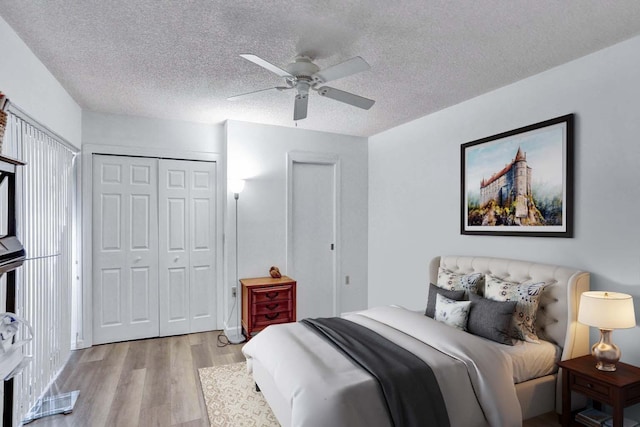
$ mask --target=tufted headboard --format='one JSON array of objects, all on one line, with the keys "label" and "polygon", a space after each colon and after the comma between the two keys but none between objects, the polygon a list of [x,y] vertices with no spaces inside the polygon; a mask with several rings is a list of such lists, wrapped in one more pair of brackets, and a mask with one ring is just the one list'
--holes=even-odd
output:
[{"label": "tufted headboard", "polygon": [[[536,330],[541,338],[553,342],[562,348],[561,360],[568,359],[589,354],[590,350],[589,339],[589,327],[577,322],[579,300],[581,293],[590,290],[590,275],[586,272],[560,266],[500,258],[464,256],[440,256],[431,260],[429,267],[429,276],[431,283],[437,283],[438,270],[441,266],[453,272],[466,274],[477,273],[490,274],[502,279],[515,282],[543,282],[550,283],[544,290],[540,298],[540,303],[536,320]],[[543,400],[535,397],[535,385],[528,388],[522,383],[516,386],[517,394],[527,395],[520,401],[534,402]],[[529,405],[523,408],[523,419],[543,413],[551,409],[544,406]],[[555,410],[561,413],[561,373],[555,380]],[[576,408],[584,403],[584,399],[577,399],[573,396]],[[542,386],[537,393],[543,395],[548,394]],[[548,405],[553,408],[553,401]]]},{"label": "tufted headboard", "polygon": [[541,337],[555,343],[563,348],[562,355],[563,360],[589,354],[589,327],[577,322],[578,308],[581,293],[589,290],[590,282],[590,273],[564,267],[502,258],[462,256],[443,256],[434,258],[430,263],[430,279],[432,283],[437,283],[438,269],[441,265],[448,270],[465,274],[476,273],[490,274],[502,279],[517,282],[530,281],[534,282],[543,281],[551,284],[546,287],[540,299],[540,304],[536,321],[536,329]]}]

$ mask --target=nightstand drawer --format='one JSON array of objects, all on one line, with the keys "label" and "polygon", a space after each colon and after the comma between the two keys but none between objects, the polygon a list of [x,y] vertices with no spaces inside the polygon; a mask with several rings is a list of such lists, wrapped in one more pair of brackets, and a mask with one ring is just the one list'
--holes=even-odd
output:
[{"label": "nightstand drawer", "polygon": [[253,302],[256,304],[267,302],[284,301],[288,300],[292,300],[292,286],[276,286],[263,289],[253,289]]},{"label": "nightstand drawer", "polygon": [[287,323],[292,321],[291,317],[289,312],[276,312],[274,313],[270,313],[259,315],[252,316],[252,324],[257,328],[265,327],[272,324],[283,323]]},{"label": "nightstand drawer", "polygon": [[293,304],[292,300],[287,300],[283,301],[274,301],[255,304],[251,307],[251,314],[255,315],[259,315],[270,314],[278,312],[288,312],[292,310],[292,306]]},{"label": "nightstand drawer", "polygon": [[612,397],[611,394],[611,389],[608,385],[600,383],[589,378],[574,374],[572,377],[573,379],[573,388],[577,391],[584,393],[584,394],[602,401],[604,403],[609,403]]}]

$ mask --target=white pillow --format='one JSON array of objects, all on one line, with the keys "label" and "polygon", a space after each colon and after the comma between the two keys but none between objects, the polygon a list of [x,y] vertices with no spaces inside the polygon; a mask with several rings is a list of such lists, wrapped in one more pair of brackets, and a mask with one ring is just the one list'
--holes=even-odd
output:
[{"label": "white pillow", "polygon": [[441,322],[466,332],[468,315],[469,314],[471,301],[456,301],[445,297],[440,294],[436,294],[436,300],[435,315],[434,319]]}]

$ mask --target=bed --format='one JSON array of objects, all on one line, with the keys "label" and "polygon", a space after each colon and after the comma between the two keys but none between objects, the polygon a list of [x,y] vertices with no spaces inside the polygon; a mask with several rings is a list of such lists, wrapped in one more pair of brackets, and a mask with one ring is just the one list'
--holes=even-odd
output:
[{"label": "bed", "polygon": [[[537,299],[535,326],[538,340],[515,341],[513,346],[504,345],[426,317],[423,311],[417,312],[394,306],[373,308],[343,315],[345,319],[370,329],[413,353],[432,367],[443,396],[451,426],[502,426],[521,425],[522,420],[552,411],[561,412],[561,378],[554,362],[589,354],[589,338],[588,327],[577,322],[577,308],[581,293],[589,289],[589,273],[566,267],[500,258],[461,256],[435,257],[429,264],[429,278],[431,283],[446,289],[448,278],[480,277],[492,283],[482,283],[478,293],[495,292],[495,284],[515,285],[512,289],[525,289],[533,283],[543,283]],[[308,328],[299,323],[269,326],[243,347],[248,369],[282,426],[307,426],[386,426],[391,424],[379,387],[375,379]],[[575,408],[584,403],[579,399],[573,403]],[[433,302],[433,295],[429,286],[429,300]]]}]

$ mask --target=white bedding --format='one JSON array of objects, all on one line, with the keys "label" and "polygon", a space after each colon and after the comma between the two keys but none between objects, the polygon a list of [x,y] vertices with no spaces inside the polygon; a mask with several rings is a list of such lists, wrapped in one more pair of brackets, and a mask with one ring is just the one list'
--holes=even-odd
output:
[{"label": "white bedding", "polygon": [[557,370],[556,362],[560,360],[561,348],[547,341],[540,340],[540,343],[531,343],[517,340],[514,346],[509,346],[495,343],[499,348],[511,358],[513,369],[513,379],[514,383],[520,383],[532,379],[555,373]]},{"label": "white bedding", "polygon": [[[521,411],[513,383],[512,358],[492,343],[435,321],[422,314],[396,307],[379,307],[344,317],[350,320],[368,327],[417,355],[433,368],[446,404],[452,426],[521,426]],[[381,400],[381,393],[373,378],[306,327],[297,323],[269,326],[242,348],[251,371],[253,357],[257,358],[274,380],[280,394],[291,403],[293,426],[389,426],[389,420]]]}]

